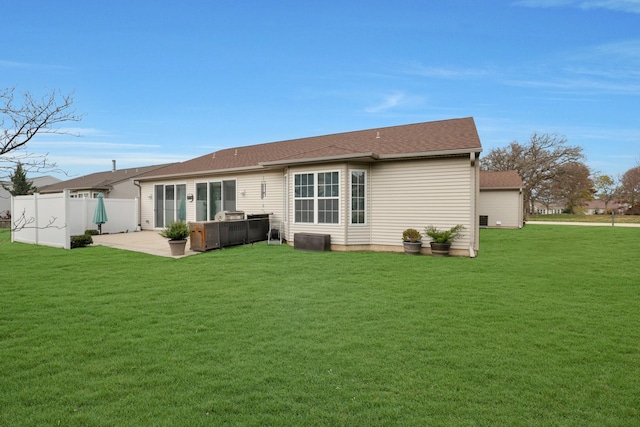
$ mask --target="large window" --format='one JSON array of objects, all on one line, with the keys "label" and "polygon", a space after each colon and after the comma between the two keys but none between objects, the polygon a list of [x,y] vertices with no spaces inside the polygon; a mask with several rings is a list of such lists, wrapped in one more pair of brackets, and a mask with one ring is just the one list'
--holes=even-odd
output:
[{"label": "large window", "polygon": [[224,181],[216,181],[205,183],[196,183],[196,221],[200,221],[215,220],[216,214],[222,211],[233,211],[237,210],[236,205],[236,180],[226,180]]},{"label": "large window", "polygon": [[294,174],[294,218],[296,223],[324,223],[335,224],[339,223],[340,192],[339,177],[339,172],[321,172],[317,173]]},{"label": "large window", "polygon": [[365,224],[366,214],[366,187],[365,182],[366,175],[365,171],[352,170],[350,175],[351,177],[351,224]]}]

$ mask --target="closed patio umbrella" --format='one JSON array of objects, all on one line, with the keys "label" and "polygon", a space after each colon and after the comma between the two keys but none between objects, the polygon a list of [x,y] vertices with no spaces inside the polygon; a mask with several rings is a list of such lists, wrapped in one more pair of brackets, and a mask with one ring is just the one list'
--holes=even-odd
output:
[{"label": "closed patio umbrella", "polygon": [[101,226],[108,220],[104,202],[103,195],[102,193],[98,193],[97,202],[96,207],[94,212],[93,223],[98,225],[98,229],[100,234],[102,233]]}]

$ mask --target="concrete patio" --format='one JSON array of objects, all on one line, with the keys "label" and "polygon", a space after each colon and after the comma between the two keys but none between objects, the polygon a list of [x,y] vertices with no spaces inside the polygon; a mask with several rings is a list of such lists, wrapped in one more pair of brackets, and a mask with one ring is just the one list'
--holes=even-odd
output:
[{"label": "concrete patio", "polygon": [[183,256],[172,256],[167,239],[161,237],[157,231],[142,231],[138,232],[121,233],[109,234],[105,234],[92,236],[94,245],[100,245],[124,250],[147,253],[153,255],[174,258],[181,258],[187,256],[198,254],[199,252],[191,251],[189,242],[187,242],[185,253]]}]

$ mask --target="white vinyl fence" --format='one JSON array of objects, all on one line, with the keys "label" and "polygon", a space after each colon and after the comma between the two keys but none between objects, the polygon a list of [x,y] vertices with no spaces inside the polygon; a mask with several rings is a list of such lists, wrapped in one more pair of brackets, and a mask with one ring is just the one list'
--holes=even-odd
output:
[{"label": "white vinyl fence", "polygon": [[[11,217],[12,241],[65,248],[70,250],[70,240],[71,236],[83,234],[88,229],[98,230],[97,224],[92,223],[97,199],[87,198],[71,198],[67,190],[63,193],[47,194],[39,194],[12,197]],[[104,198],[108,221],[102,225],[102,233],[110,233],[130,232],[138,230],[138,199],[114,199]]]}]

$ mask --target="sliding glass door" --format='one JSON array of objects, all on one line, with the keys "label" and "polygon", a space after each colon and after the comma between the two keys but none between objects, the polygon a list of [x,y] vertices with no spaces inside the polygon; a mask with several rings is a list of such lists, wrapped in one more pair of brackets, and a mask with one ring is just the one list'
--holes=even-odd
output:
[{"label": "sliding glass door", "polygon": [[186,221],[186,184],[172,185],[155,185],[154,189],[155,201],[155,227],[160,228],[179,220]]},{"label": "sliding glass door", "polygon": [[214,181],[210,182],[196,183],[196,221],[214,221],[216,214],[222,211],[235,211],[237,198],[236,191],[236,180],[225,180],[223,181]]}]

